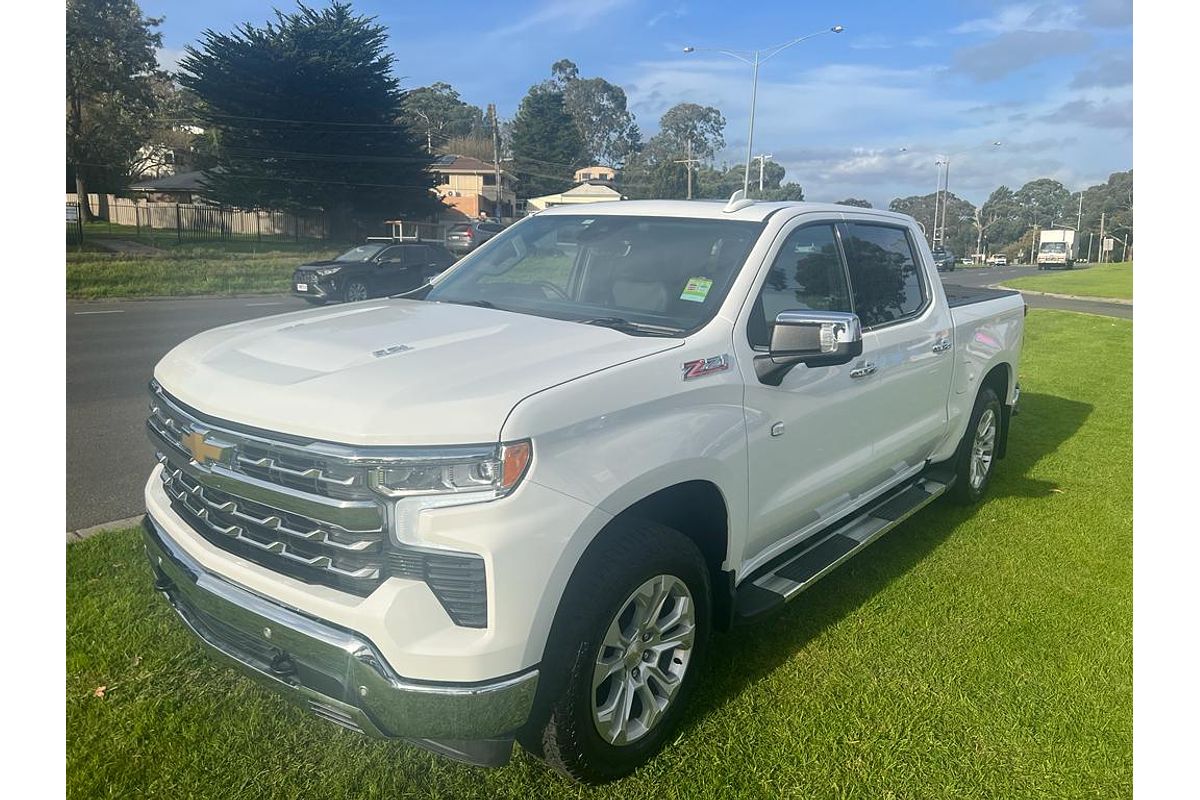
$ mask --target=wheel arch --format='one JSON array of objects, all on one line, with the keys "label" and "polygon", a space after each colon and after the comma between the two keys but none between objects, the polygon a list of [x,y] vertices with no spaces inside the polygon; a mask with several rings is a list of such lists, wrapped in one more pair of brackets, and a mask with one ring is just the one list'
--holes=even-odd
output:
[{"label": "wheel arch", "polygon": [[1000,401],[1001,410],[1000,433],[997,443],[996,454],[998,458],[1004,458],[1006,454],[1012,407],[1008,404],[1008,400],[1012,383],[1012,366],[1007,362],[1000,362],[991,368],[980,384],[980,390],[986,387],[992,388]]}]

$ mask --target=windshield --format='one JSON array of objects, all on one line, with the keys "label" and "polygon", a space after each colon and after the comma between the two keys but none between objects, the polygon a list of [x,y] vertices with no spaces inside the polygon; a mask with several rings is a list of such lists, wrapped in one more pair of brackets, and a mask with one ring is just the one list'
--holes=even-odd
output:
[{"label": "windshield", "polygon": [[1043,242],[1040,247],[1041,252],[1061,253],[1066,251],[1066,243],[1062,242]]},{"label": "windshield", "polygon": [[382,244],[367,244],[352,249],[336,257],[335,261],[344,262],[359,262],[368,261],[380,252],[386,246]]},{"label": "windshield", "polygon": [[517,312],[608,325],[632,333],[674,333],[698,328],[714,315],[762,228],[757,222],[636,216],[547,215],[534,217],[504,231],[461,262],[429,291],[426,300],[494,307]]}]

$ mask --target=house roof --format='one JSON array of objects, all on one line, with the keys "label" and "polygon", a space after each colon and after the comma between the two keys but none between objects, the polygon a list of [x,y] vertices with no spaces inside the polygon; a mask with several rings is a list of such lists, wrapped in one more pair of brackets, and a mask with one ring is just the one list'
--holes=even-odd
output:
[{"label": "house roof", "polygon": [[134,191],[163,192],[175,191],[180,192],[201,192],[208,188],[202,183],[205,176],[205,171],[190,171],[152,179],[135,181],[129,188]]},{"label": "house roof", "polygon": [[[430,166],[430,170],[441,172],[482,173],[494,173],[496,168],[495,162],[487,162],[473,157],[450,154],[438,156]],[[505,172],[502,167],[501,172]]]}]

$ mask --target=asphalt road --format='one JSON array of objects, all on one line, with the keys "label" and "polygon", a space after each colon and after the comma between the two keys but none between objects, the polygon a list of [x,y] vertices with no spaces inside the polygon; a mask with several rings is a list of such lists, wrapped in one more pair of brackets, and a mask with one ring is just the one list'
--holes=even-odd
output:
[{"label": "asphalt road", "polygon": [[[134,516],[142,512],[142,487],[153,465],[153,453],[144,433],[146,389],[154,364],[174,345],[199,332],[223,324],[306,308],[302,300],[284,296],[67,303],[67,531],[72,531]],[[969,286],[984,286],[1036,272],[1035,268],[1014,266],[991,269],[966,269],[943,274],[943,282]],[[1025,295],[1028,305],[1131,318],[1133,306]]]},{"label": "asphalt road", "polygon": [[154,365],[174,345],[203,330],[236,321],[307,308],[303,301],[292,297],[245,297],[113,302],[67,303],[67,316],[67,531],[71,531],[137,515],[142,512],[142,487],[154,464],[152,449],[143,430],[147,404],[146,388]]},{"label": "asphalt road", "polygon": [[[1029,307],[1071,311],[1130,319],[1133,315],[1133,305],[1127,304],[1059,298],[1032,294],[1022,294]],[[981,269],[970,268],[941,273],[943,283],[974,287],[981,287],[997,284],[1003,284],[1006,280],[1039,274],[1035,266],[1015,266],[1010,266]]]}]

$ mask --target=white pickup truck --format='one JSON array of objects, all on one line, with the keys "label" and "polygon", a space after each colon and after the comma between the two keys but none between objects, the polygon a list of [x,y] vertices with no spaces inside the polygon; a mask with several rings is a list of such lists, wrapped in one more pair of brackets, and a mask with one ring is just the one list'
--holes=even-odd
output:
[{"label": "white pickup truck", "polygon": [[766,615],[944,492],[971,503],[984,493],[1016,412],[1024,304],[1016,292],[948,293],[915,221],[894,213],[824,204],[753,202],[736,197],[729,202],[634,201],[547,210],[513,225],[415,293],[233,324],[200,334],[174,348],[155,368],[147,426],[160,460],[146,487],[145,543],[159,589],[203,642],[330,721],[376,736],[401,738],[461,760],[493,766],[507,761],[515,741],[571,777],[595,783],[627,774],[669,742],[702,667],[710,631]]}]

